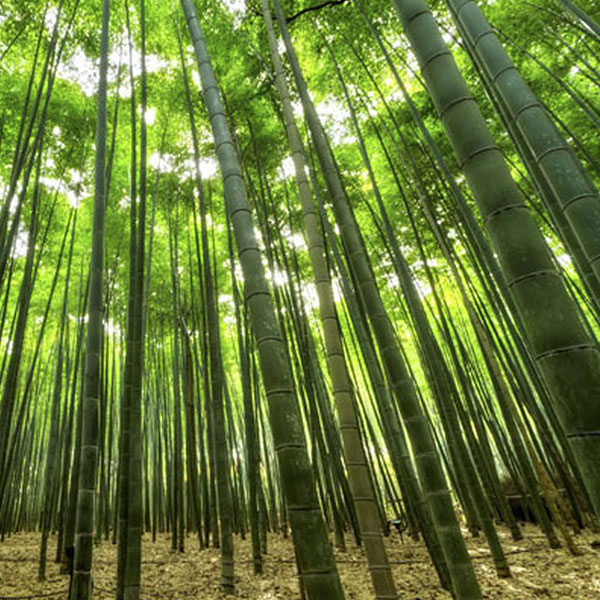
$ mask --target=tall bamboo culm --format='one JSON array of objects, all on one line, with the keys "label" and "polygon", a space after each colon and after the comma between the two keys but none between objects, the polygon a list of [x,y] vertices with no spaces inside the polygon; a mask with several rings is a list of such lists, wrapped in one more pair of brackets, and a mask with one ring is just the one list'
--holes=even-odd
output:
[{"label": "tall bamboo culm", "polygon": [[274,0],[275,11],[295,80],[321,168],[352,269],[386,370],[386,374],[412,443],[415,462],[421,478],[424,492],[432,513],[435,526],[447,564],[453,590],[456,597],[464,599],[476,599],[482,596],[465,543],[458,524],[445,477],[429,423],[419,403],[416,387],[400,350],[395,333],[379,292],[361,234],[358,228],[325,133],[309,93],[291,38],[280,2]]},{"label": "tall bamboo culm", "polygon": [[95,518],[96,483],[98,458],[98,410],[100,390],[100,372],[102,353],[103,324],[102,319],[105,211],[106,201],[106,188],[107,86],[109,43],[109,24],[110,0],[103,0],[100,54],[100,73],[97,100],[96,148],[93,229],[92,234],[92,251],[90,265],[90,283],[85,376],[81,409],[83,413],[82,424],[81,457],[80,461],[76,513],[75,546],[74,567],[71,600],[89,600],[91,593],[91,575]]},{"label": "tall bamboo culm", "polygon": [[418,61],[428,89],[477,204],[492,244],[497,253],[501,268],[521,316],[532,351],[552,393],[554,407],[569,439],[598,515],[600,511],[600,480],[597,476],[597,465],[600,458],[600,403],[597,399],[600,392],[600,353],[581,321],[576,307],[553,264],[551,254],[519,190],[499,149],[492,138],[484,119],[443,39],[437,24],[424,0],[392,0]]},{"label": "tall bamboo culm", "polygon": [[210,120],[223,182],[225,202],[233,230],[244,278],[244,294],[258,351],[262,377],[268,401],[270,422],[279,464],[282,488],[284,493],[295,547],[299,571],[307,597],[311,600],[324,599],[341,600],[344,596],[327,531],[320,509],[305,441],[303,427],[283,340],[278,325],[254,229],[253,220],[236,151],[229,129],[215,76],[194,5],[193,0],[181,0],[195,51],[204,97]]},{"label": "tall bamboo culm", "polygon": [[345,460],[349,481],[359,523],[361,538],[364,544],[376,598],[389,599],[397,597],[392,574],[383,540],[381,525],[371,478],[360,434],[353,396],[354,392],[347,366],[335,307],[331,280],[325,255],[324,242],[308,179],[305,151],[294,117],[291,99],[280,56],[268,0],[262,0],[262,8],[275,72],[276,84],[283,110],[284,124],[291,152],[302,210],[303,220],[318,298],[321,322],[323,329],[328,368],[342,436]]}]

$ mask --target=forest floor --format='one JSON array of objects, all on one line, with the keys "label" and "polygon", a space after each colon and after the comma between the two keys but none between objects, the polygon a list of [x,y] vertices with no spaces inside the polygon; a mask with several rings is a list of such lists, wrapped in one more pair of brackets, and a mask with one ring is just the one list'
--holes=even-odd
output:
[{"label": "forest floor", "polygon": [[[530,525],[524,527],[525,539],[514,543],[506,532],[500,532],[513,575],[509,580],[497,578],[484,538],[467,540],[486,599],[524,600],[542,598],[557,600],[600,600],[600,549],[591,546],[600,536],[585,532],[576,538],[583,555],[575,558],[565,549],[551,550],[537,528]],[[143,541],[142,587],[141,598],[145,600],[195,600],[228,598],[219,594],[219,552],[213,549],[200,551],[195,537],[187,537],[185,554],[170,552],[170,538],[162,534],[154,545],[147,534]],[[44,583],[37,580],[40,534],[15,534],[0,544],[0,599],[66,598],[68,576],[60,573],[60,566],[52,561],[55,549],[55,537],[49,540],[47,579]],[[269,535],[269,552],[264,558],[264,575],[253,576],[250,541],[236,540],[236,598],[256,600],[296,600],[300,598],[291,541],[275,535]],[[434,570],[423,546],[393,532],[386,541],[400,600],[447,600],[451,596],[439,586]],[[348,550],[335,553],[348,600],[369,600],[373,597],[363,552],[348,539]],[[114,598],[116,566],[116,547],[109,543],[104,543],[94,551],[94,599]]]}]

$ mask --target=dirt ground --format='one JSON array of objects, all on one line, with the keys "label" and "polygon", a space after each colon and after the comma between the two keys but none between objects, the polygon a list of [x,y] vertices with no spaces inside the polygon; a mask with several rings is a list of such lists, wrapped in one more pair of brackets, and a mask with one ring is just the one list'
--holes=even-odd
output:
[{"label": "dirt ground", "polygon": [[[483,538],[467,540],[486,599],[522,600],[541,598],[563,600],[600,600],[600,549],[594,549],[590,543],[600,539],[600,535],[584,533],[577,537],[583,556],[572,557],[566,549],[550,550],[537,529],[526,525],[524,540],[514,543],[506,533],[501,533],[513,575],[511,579],[498,579]],[[219,553],[214,549],[199,551],[196,537],[188,537],[185,554],[171,553],[169,536],[161,536],[155,545],[147,534],[143,543],[142,587],[141,598],[145,600],[182,600],[225,599],[219,592]],[[36,580],[40,535],[28,533],[15,535],[0,543],[0,600],[8,598],[65,598],[69,579],[53,561],[55,541],[52,537],[49,544],[47,579],[44,583]],[[236,540],[236,598],[256,600],[296,600],[300,598],[291,542],[279,536],[270,535],[263,576],[253,576],[250,541]],[[440,588],[432,566],[423,547],[405,538],[403,543],[394,531],[387,542],[400,600],[447,600],[451,596]],[[363,552],[348,539],[347,552],[336,552],[347,600],[369,600],[373,598]],[[94,571],[94,598],[114,598],[116,567],[116,547],[107,542],[96,549]]]}]

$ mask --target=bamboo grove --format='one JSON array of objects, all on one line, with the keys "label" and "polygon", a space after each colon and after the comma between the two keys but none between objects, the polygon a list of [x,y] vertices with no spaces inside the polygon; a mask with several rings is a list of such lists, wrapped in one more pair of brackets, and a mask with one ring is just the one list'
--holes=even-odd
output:
[{"label": "bamboo grove", "polygon": [[390,519],[399,519],[427,549],[440,582],[457,600],[483,597],[463,535],[483,535],[498,577],[511,577],[511,567],[497,532],[501,526],[520,539],[519,510],[537,523],[551,548],[565,546],[576,556],[580,529],[598,529],[600,510],[600,204],[599,194],[600,34],[594,2],[481,0],[194,1],[175,2],[58,0],[3,1],[0,13],[0,537],[31,530],[41,535],[38,578],[45,579],[47,560],[74,560],[70,600],[90,598],[96,545],[117,544],[117,599],[137,600],[144,591],[140,540],[168,532],[174,553],[191,544],[220,549],[220,589],[236,593],[234,538],[251,538],[254,573],[261,574],[270,532],[293,537],[301,593],[310,600],[345,598],[332,550],[356,542],[363,547],[376,599],[398,598],[384,542]]}]

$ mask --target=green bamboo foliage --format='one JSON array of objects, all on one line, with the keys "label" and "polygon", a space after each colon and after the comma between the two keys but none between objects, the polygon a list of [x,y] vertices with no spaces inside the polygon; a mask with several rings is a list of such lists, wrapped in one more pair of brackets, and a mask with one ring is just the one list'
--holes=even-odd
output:
[{"label": "green bamboo foliage", "polygon": [[283,346],[254,231],[252,218],[237,157],[219,95],[218,87],[193,3],[189,0],[181,0],[194,46],[195,53],[222,174],[225,200],[233,228],[245,282],[245,296],[260,358],[261,371],[269,405],[270,419],[293,536],[296,549],[299,569],[308,598],[313,599],[321,598],[340,599],[344,597],[329,541],[316,496],[299,413]]},{"label": "green bamboo foliage", "polygon": [[[12,163],[8,189],[0,213],[0,282],[3,282],[13,243],[17,235],[19,226],[33,167],[42,142],[45,122],[44,116],[37,121],[41,111],[45,115],[47,104],[51,94],[53,79],[53,70],[52,59],[59,37],[59,19],[62,13],[63,5],[62,0],[58,7],[56,19],[53,25],[51,37],[45,54],[37,88],[34,94],[38,64],[42,50],[45,32],[44,22],[48,6],[44,11],[44,18],[40,23],[39,33],[37,37],[36,48],[25,100],[23,106],[16,145]],[[16,197],[17,203],[14,215],[10,215],[10,205]],[[21,190],[17,190],[20,177],[22,185]]]},{"label": "green bamboo foliage", "polygon": [[535,357],[553,394],[554,406],[577,458],[597,513],[600,512],[600,483],[594,473],[600,453],[600,438],[592,433],[600,429],[600,404],[594,400],[600,388],[600,355],[581,322],[576,308],[553,265],[549,251],[498,148],[494,143],[483,118],[442,38],[434,18],[423,0],[393,0],[420,65],[423,76],[454,149],[460,166],[464,170],[510,289],[519,310]]},{"label": "green bamboo foliage", "polygon": [[19,306],[14,325],[13,346],[5,373],[0,408],[0,493],[0,507],[2,506],[10,475],[9,444],[11,429],[15,408],[15,399],[17,392],[17,386],[25,335],[34,277],[35,240],[37,239],[39,225],[38,218],[39,193],[35,193],[33,201],[29,229],[29,235],[25,267],[22,281],[19,292]]},{"label": "green bamboo foliage", "polygon": [[90,265],[90,288],[84,388],[82,402],[81,461],[79,471],[73,583],[70,600],[89,600],[91,592],[91,569],[92,565],[95,497],[98,457],[98,410],[100,386],[100,366],[103,331],[102,316],[102,293],[104,258],[104,231],[107,182],[105,178],[107,115],[106,116],[110,0],[103,0],[100,52],[100,74],[97,104],[96,149],[94,201],[94,215],[92,235],[92,253]]},{"label": "green bamboo foliage", "polygon": [[582,23],[599,42],[600,40],[600,25],[587,13],[576,4],[569,0],[554,0],[556,4],[565,10],[569,14]]},{"label": "green bamboo foliage", "polygon": [[[10,256],[10,252],[17,235],[21,216],[29,190],[32,174],[34,179],[27,245],[26,264],[19,292],[18,313],[11,330],[13,348],[10,353],[5,353],[1,375],[6,370],[0,403],[0,504],[9,478],[10,464],[8,458],[11,424],[14,414],[22,354],[33,287],[40,262],[41,252],[37,253],[35,241],[41,233],[41,247],[45,245],[51,220],[49,217],[45,230],[41,232],[40,206],[42,191],[40,177],[47,112],[55,76],[51,56],[56,49],[58,38],[58,19],[53,28],[49,49],[46,56],[31,115],[27,121],[25,108],[20,123],[16,154],[20,154],[20,143],[28,144],[28,155],[21,154],[13,164],[7,195],[0,216],[0,247],[3,241],[5,245],[0,248],[0,282]],[[34,64],[29,84],[25,106],[27,107],[33,87],[35,72]],[[12,221],[8,230],[9,206],[15,197],[17,201]],[[32,370],[26,382],[26,396],[32,383]],[[22,174],[21,188],[17,194],[18,180]],[[56,200],[56,196],[52,203],[50,218],[53,213]],[[42,32],[39,33],[38,48],[42,41]],[[40,338],[33,363],[37,360]],[[61,16],[62,1],[56,15]],[[7,366],[6,361],[10,354]]]}]

